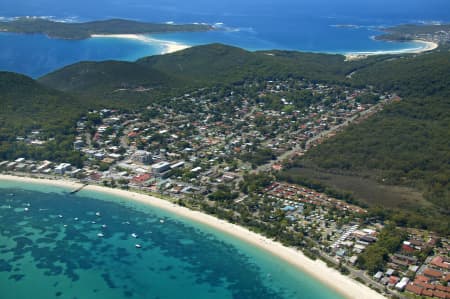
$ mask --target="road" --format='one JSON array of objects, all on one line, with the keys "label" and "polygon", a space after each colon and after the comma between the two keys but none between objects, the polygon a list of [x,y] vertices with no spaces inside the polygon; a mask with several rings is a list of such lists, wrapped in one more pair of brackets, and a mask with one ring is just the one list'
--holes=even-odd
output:
[{"label": "road", "polygon": [[[360,118],[368,116],[382,109],[385,102],[381,102],[368,109],[354,115],[341,124],[331,127],[331,128],[316,135],[306,141],[305,148],[307,149],[313,144],[317,141],[328,136],[332,133],[336,132],[352,123],[356,120]],[[276,160],[273,160],[256,168],[253,172],[268,171],[271,169],[272,165],[279,163],[288,158],[293,156],[296,153],[304,151],[303,150],[300,143],[293,148],[285,152],[277,157]],[[296,134],[297,132],[292,133]]]},{"label": "road", "polygon": [[[362,280],[367,285],[371,285],[379,289],[383,295],[386,293],[390,295],[392,295],[396,296],[401,299],[407,299],[404,295],[394,290],[387,288],[379,282],[372,280],[372,278],[367,275],[365,271],[356,269],[350,266],[346,265],[345,264],[346,268],[349,270],[351,278]],[[338,262],[332,257],[321,251],[319,253],[322,258],[338,266]],[[309,240],[313,241],[316,245],[318,243],[309,238]]]}]

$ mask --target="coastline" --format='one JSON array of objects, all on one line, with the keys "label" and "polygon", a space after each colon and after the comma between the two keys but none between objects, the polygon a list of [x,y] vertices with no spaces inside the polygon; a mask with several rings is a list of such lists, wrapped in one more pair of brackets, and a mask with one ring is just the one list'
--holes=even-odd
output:
[{"label": "coastline", "polygon": [[128,39],[140,41],[145,43],[152,44],[161,45],[164,49],[161,54],[167,54],[183,50],[189,48],[191,46],[177,42],[165,40],[156,39],[145,35],[135,34],[105,34],[107,35],[99,34],[92,34],[89,38],[111,38]]},{"label": "coastline", "polygon": [[414,48],[399,50],[382,51],[362,52],[354,52],[344,53],[345,59],[346,61],[350,61],[355,60],[367,58],[369,56],[377,55],[400,54],[418,54],[434,50],[440,46],[437,43],[429,41],[421,40],[412,40],[412,42],[419,43],[425,45],[422,47]]},{"label": "coastline", "polygon": [[[137,34],[92,34],[89,38],[111,38],[128,39],[140,41],[145,43],[152,44],[161,45],[164,49],[160,54],[162,55],[172,53],[186,49],[192,46],[180,43],[168,40],[162,40],[151,37],[145,35]],[[418,43],[424,45],[420,47],[397,50],[377,51],[357,52],[353,52],[343,53],[346,61],[351,61],[355,60],[364,59],[369,56],[378,55],[385,55],[392,54],[390,55],[401,54],[418,54],[434,50],[439,46],[437,43],[429,41],[421,40],[412,40],[412,42]]]},{"label": "coastline", "polygon": [[[313,260],[305,256],[301,251],[288,247],[284,246],[280,243],[253,232],[241,226],[236,225],[207,214],[189,209],[159,198],[130,191],[115,189],[94,185],[87,185],[84,190],[99,192],[108,194],[132,200],[162,209],[172,213],[205,225],[238,238],[248,243],[258,247],[286,261],[290,264],[325,284],[347,298],[352,299],[380,299],[385,297],[366,286],[348,277],[343,275],[338,271],[328,267],[322,260]],[[0,174],[0,180],[11,181],[22,183],[36,183],[72,189],[82,186],[81,183],[61,179],[49,180]]]}]

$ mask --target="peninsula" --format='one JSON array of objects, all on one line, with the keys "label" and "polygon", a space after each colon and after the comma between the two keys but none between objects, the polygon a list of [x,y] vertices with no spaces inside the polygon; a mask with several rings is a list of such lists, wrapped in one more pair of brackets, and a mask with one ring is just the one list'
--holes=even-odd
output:
[{"label": "peninsula", "polygon": [[106,35],[129,34],[150,34],[159,33],[182,32],[193,32],[213,30],[213,26],[205,24],[168,24],[148,23],[122,19],[113,19],[79,23],[73,23],[59,22],[41,18],[19,18],[15,20],[0,22],[0,32],[7,32],[29,34],[44,34],[53,38],[81,40],[89,38],[93,35]]},{"label": "peninsula", "polygon": [[436,43],[437,44],[444,44],[450,42],[450,24],[437,24],[427,25],[405,24],[406,25],[401,25],[384,29],[382,30],[386,33],[375,37],[376,40],[393,41],[410,41],[417,40]]}]

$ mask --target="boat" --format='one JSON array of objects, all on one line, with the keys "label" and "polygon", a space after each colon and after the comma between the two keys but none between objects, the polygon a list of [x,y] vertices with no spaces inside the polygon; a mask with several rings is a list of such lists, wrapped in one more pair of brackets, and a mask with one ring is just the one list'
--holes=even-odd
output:
[{"label": "boat", "polygon": [[137,248],[141,248],[142,246],[139,244],[135,244],[136,249]]},{"label": "boat", "polygon": [[100,233],[98,233],[97,236],[100,237],[104,237],[104,234]]},{"label": "boat", "polygon": [[100,212],[96,212],[95,215],[97,216],[101,216]]},{"label": "boat", "polygon": [[107,228],[107,226],[108,225],[104,224],[100,227],[105,228]]},{"label": "boat", "polygon": [[135,233],[133,233],[130,235],[134,238],[137,238],[139,236]]},{"label": "boat", "polygon": [[160,219],[160,223],[164,223],[164,220],[162,219]]}]

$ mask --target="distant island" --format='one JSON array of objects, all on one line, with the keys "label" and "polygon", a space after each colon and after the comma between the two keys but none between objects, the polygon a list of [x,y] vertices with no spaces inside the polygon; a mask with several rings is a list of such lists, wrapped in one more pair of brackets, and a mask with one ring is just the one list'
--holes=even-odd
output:
[{"label": "distant island", "polygon": [[437,43],[438,44],[444,44],[450,42],[450,24],[417,25],[413,24],[404,24],[406,25],[401,25],[384,29],[382,30],[386,33],[375,37],[376,40],[393,41],[406,41],[419,40]]},{"label": "distant island", "polygon": [[164,24],[140,22],[136,21],[120,19],[113,19],[79,23],[71,23],[59,22],[41,18],[19,18],[12,21],[6,21],[0,22],[0,31],[7,32],[29,34],[44,34],[53,38],[82,40],[89,38],[93,35],[133,34],[146,34],[159,33],[182,32],[193,32],[214,30],[213,26],[205,24]]}]

